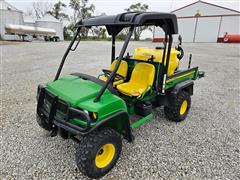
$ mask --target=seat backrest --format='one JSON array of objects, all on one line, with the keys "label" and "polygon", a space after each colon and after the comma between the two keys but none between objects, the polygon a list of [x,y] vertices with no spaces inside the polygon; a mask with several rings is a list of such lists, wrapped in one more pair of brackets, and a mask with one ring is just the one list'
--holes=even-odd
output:
[{"label": "seat backrest", "polygon": [[[126,61],[122,60],[118,69],[117,74],[118,74],[126,78],[128,70],[128,65]],[[117,60],[114,60],[109,69],[111,71],[113,71],[115,66],[117,62]]]},{"label": "seat backrest", "polygon": [[132,72],[132,74],[129,82],[136,84],[140,84],[147,87],[153,85],[153,83],[155,75],[155,68],[152,64],[146,63],[140,63],[136,64]]}]

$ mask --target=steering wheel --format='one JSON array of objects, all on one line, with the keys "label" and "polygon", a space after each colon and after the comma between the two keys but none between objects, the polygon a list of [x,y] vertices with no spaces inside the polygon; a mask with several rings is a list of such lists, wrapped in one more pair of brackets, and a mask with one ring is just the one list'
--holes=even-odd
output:
[{"label": "steering wheel", "polygon": [[[105,69],[102,70],[105,76],[108,77],[111,75],[112,71]],[[117,73],[115,74],[115,78],[117,78],[117,80],[124,80],[125,78],[121,75]]]}]

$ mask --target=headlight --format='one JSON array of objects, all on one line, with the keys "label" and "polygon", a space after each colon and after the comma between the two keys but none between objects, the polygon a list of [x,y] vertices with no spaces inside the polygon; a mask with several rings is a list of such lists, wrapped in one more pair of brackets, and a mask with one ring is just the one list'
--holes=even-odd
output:
[{"label": "headlight", "polygon": [[98,118],[98,113],[94,112],[90,112],[86,110],[82,110],[87,114],[88,114],[90,118],[94,121],[96,121]]},{"label": "headlight", "polygon": [[97,119],[98,115],[97,117],[97,113],[93,112],[92,114],[94,119]]},{"label": "headlight", "polygon": [[90,118],[96,121],[98,118],[98,114],[95,112],[89,112],[89,114]]}]

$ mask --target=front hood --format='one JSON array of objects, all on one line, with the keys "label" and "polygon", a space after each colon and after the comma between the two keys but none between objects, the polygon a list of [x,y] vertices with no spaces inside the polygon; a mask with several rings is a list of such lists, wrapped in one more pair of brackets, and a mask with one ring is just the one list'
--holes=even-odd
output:
[{"label": "front hood", "polygon": [[122,111],[127,111],[127,108],[125,102],[119,97],[113,94],[107,89],[106,90],[99,101],[98,102],[94,102],[94,100],[101,89],[103,87],[97,83],[93,82],[89,80],[85,80],[73,75],[69,75],[67,76],[61,77],[61,78],[55,81],[48,82],[47,85],[47,90],[54,94],[55,95],[68,102],[72,107],[79,108],[92,112],[97,112],[98,114],[99,119],[102,119],[110,115],[115,112]]},{"label": "front hood", "polygon": [[[91,99],[95,98],[98,92],[100,91],[101,87],[99,84],[93,82],[88,80],[84,80],[78,77],[70,75],[63,77],[56,81],[52,81],[48,83],[47,84],[47,89],[50,91],[54,94],[60,97],[64,100],[69,102],[72,106],[77,106],[78,103],[81,102]],[[107,94],[108,90],[106,90]]]}]

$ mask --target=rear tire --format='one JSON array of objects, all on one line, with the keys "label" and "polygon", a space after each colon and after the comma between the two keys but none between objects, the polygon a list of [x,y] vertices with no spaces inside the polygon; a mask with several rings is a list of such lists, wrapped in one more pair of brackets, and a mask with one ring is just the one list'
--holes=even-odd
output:
[{"label": "rear tire", "polygon": [[172,121],[179,122],[180,122],[186,119],[186,118],[191,106],[191,98],[188,92],[184,91],[180,91],[176,98],[175,103],[174,105],[170,107],[164,106],[164,111],[166,118]]},{"label": "rear tire", "polygon": [[91,178],[100,178],[102,177],[110,171],[115,165],[120,155],[122,147],[122,141],[120,135],[112,129],[110,128],[104,128],[104,129],[97,131],[95,131],[88,135],[84,137],[83,138],[79,144],[76,149],[76,162],[79,169],[84,175],[86,175]]}]

